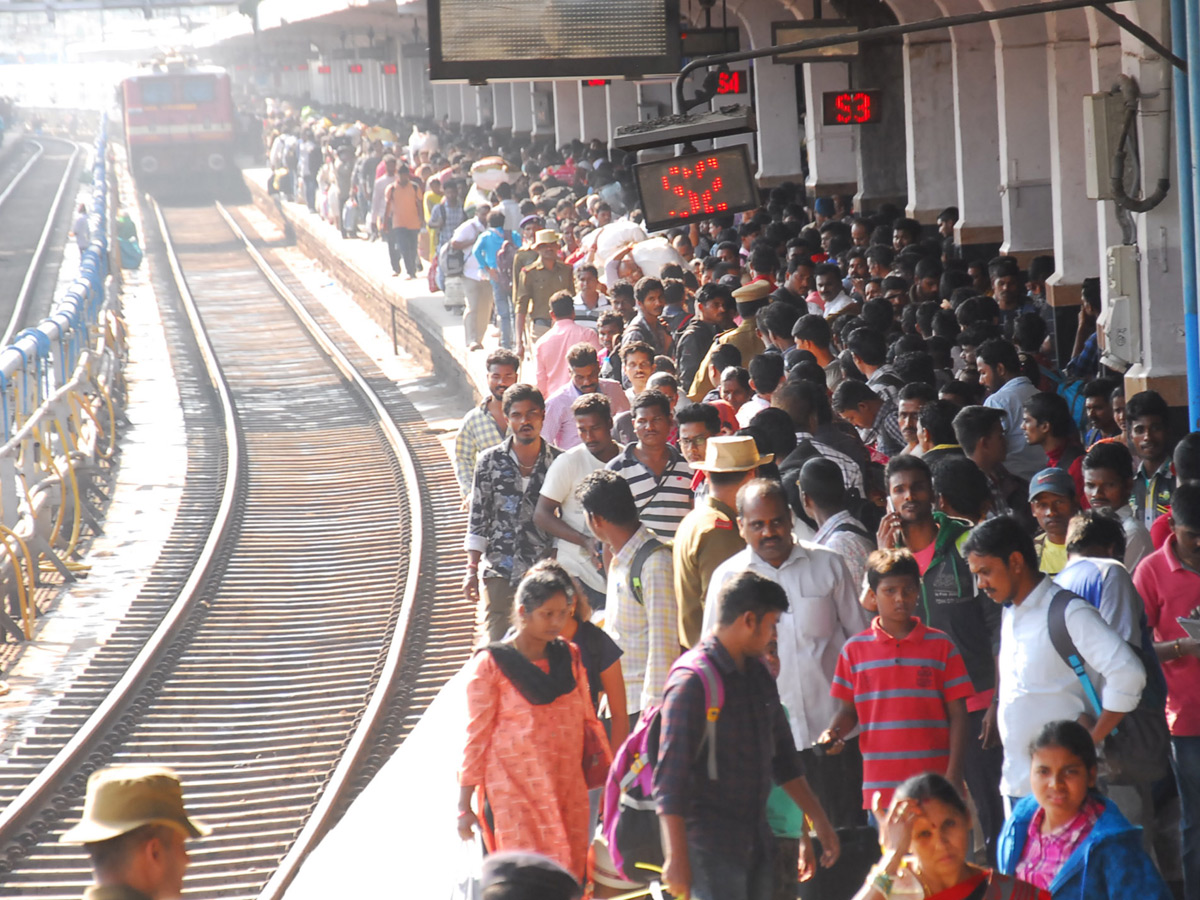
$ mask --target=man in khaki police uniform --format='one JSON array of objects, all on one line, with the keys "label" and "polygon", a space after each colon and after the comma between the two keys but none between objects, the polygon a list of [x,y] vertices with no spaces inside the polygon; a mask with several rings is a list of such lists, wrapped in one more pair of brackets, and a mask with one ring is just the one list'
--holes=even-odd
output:
[{"label": "man in khaki police uniform", "polygon": [[172,900],[181,896],[183,876],[189,861],[184,840],[209,835],[210,828],[186,815],[179,778],[168,768],[134,765],[112,767],[96,771],[89,779],[82,820],[59,839],[61,843],[83,845],[92,859],[95,883],[85,891],[84,900]]}]

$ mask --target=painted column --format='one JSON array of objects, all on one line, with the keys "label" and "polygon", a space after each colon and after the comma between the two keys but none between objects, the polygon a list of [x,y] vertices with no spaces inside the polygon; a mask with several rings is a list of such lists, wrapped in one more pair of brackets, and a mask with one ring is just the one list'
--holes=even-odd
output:
[{"label": "painted column", "polygon": [[[798,112],[795,66],[788,64],[778,64],[768,58],[754,61],[752,73],[759,112],[757,139],[758,170],[756,176],[760,183],[772,184],[788,180],[797,180],[802,171],[800,148],[802,137]],[[768,15],[742,18],[753,49],[771,45],[771,23]]]},{"label": "painted column", "polygon": [[496,131],[511,131],[513,127],[513,90],[509,83],[494,84],[490,89],[492,93],[493,127]]},{"label": "painted column", "polygon": [[953,29],[953,127],[959,220],[955,229],[955,243],[964,247],[983,244],[1001,245],[1004,236],[1000,196],[997,190],[999,147],[999,135],[994,38],[987,24]]},{"label": "painted column", "polygon": [[1090,91],[1092,79],[1091,56],[1085,32],[1082,40],[1057,40],[1047,45],[1053,242],[1056,271],[1047,284],[1047,301],[1053,306],[1076,306],[1080,303],[1083,278],[1097,274],[1095,252],[1097,237],[1094,201],[1086,197],[1085,168],[1080,162],[1085,158],[1083,118],[1081,98]]},{"label": "painted column", "polygon": [[555,109],[553,91],[553,82],[544,82],[531,82],[531,91],[533,134],[539,137],[555,134]]},{"label": "painted column", "polygon": [[580,98],[577,80],[553,82],[554,129],[556,146],[561,147],[580,138]]},{"label": "painted column", "polygon": [[607,89],[605,85],[587,86],[582,81],[578,82],[579,118],[580,139],[587,143],[593,139],[608,140],[608,124],[606,95]]},{"label": "painted column", "polygon": [[828,196],[834,194],[854,194],[857,190],[857,126],[824,126],[823,121],[823,96],[825,92],[844,91],[850,87],[848,66],[844,63],[831,62],[815,64],[803,64],[806,108],[805,129],[809,174],[805,184],[809,197]]},{"label": "painted column", "polygon": [[1033,256],[1052,252],[1053,240],[1047,67],[1044,29],[1040,22],[1035,29],[1023,22],[1002,24],[1003,37],[996,44],[997,102],[999,131],[1001,212],[1004,229],[1002,252],[1016,256],[1025,265]]},{"label": "painted column", "polygon": [[908,199],[906,214],[925,224],[933,224],[941,210],[956,203],[958,198],[955,148],[950,138],[954,128],[954,99],[953,56],[950,41],[943,39],[928,39],[928,35],[914,34],[906,37],[903,56],[904,66],[904,95]]},{"label": "painted column", "polygon": [[463,85],[452,84],[447,86],[448,113],[450,122],[460,124],[464,122],[463,96]]},{"label": "painted column", "polygon": [[514,135],[530,135],[533,130],[533,101],[532,97],[533,85],[529,82],[514,82],[510,85],[497,85],[497,90],[510,89],[511,127]]}]

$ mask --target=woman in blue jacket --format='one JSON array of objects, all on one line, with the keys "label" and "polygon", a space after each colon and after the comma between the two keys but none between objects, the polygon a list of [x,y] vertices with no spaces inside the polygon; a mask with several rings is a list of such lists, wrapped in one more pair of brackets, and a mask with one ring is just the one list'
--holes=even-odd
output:
[{"label": "woman in blue jacket", "polygon": [[1130,824],[1113,803],[1096,792],[1098,758],[1090,733],[1081,725],[1070,720],[1047,723],[1032,744],[1031,795],[1018,802],[1002,830],[998,851],[999,870],[1051,891],[1053,900],[1171,900],[1172,894],[1143,848],[1141,829]]}]

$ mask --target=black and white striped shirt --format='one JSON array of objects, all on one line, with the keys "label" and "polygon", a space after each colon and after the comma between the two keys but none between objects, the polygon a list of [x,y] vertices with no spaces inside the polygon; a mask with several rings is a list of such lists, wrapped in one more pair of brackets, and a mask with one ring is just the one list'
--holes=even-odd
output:
[{"label": "black and white striped shirt", "polygon": [[642,522],[663,539],[673,539],[680,522],[693,507],[693,494],[691,488],[693,471],[679,451],[671,445],[666,445],[671,459],[660,478],[638,460],[634,453],[635,444],[630,443],[605,467],[616,472],[629,484]]}]

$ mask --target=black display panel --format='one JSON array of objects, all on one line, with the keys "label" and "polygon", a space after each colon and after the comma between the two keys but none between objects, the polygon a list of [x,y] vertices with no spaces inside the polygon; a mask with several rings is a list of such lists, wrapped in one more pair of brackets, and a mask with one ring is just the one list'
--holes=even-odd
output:
[{"label": "black display panel", "polygon": [[696,153],[634,165],[634,174],[647,231],[656,231],[720,214],[739,212],[755,208],[759,205],[759,195],[753,178],[748,148],[744,145]]},{"label": "black display panel", "polygon": [[429,63],[431,80],[466,80],[475,82],[510,79],[552,79],[561,78],[673,74],[680,69],[679,0],[524,0],[520,4],[498,3],[476,0],[428,0],[430,39]]},{"label": "black display panel", "polygon": [[881,91],[848,91],[823,92],[823,124],[827,126],[838,125],[853,125],[872,124],[878,121],[880,114]]}]

